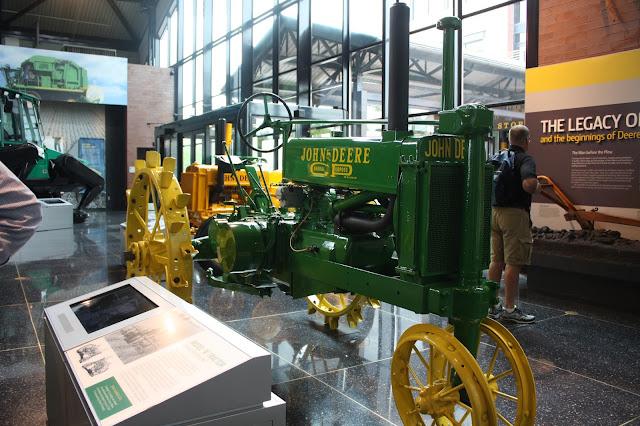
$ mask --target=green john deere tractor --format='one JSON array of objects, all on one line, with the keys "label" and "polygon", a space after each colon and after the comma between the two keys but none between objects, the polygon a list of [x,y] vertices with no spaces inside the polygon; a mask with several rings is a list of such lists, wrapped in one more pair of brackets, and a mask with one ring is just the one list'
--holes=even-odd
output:
[{"label": "green john deere tractor", "polygon": [[6,84],[10,88],[27,93],[37,98],[55,101],[101,103],[104,99],[104,93],[100,87],[89,85],[87,70],[72,61],[53,57],[36,55],[22,62],[20,68],[12,68],[8,65],[1,68]]},{"label": "green john deere tractor", "polygon": [[43,141],[44,137],[39,110],[40,102],[38,98],[9,88],[0,87],[0,94],[2,109],[0,116],[0,123],[2,130],[0,137],[0,160],[10,169],[40,198],[59,197],[61,192],[85,191],[74,213],[74,223],[85,222],[88,215],[83,209],[104,189],[104,179],[99,173],[87,166],[87,164],[70,155],[45,147]]}]

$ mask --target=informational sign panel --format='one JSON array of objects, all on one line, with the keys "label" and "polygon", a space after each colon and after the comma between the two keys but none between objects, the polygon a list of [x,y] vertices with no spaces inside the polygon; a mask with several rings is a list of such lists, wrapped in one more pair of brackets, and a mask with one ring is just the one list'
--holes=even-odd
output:
[{"label": "informational sign panel", "polygon": [[[529,152],[536,160],[538,174],[547,176],[555,182],[574,204],[627,208],[640,208],[640,78],[640,50],[626,52],[527,70],[526,81],[526,112],[525,121],[531,132]],[[534,202],[548,202],[544,197],[536,196]]]},{"label": "informational sign panel", "polygon": [[114,424],[145,410],[248,360],[246,355],[178,309],[172,310],[110,333],[102,337],[67,351],[66,355],[87,395],[89,401],[103,425]]},{"label": "informational sign panel", "polygon": [[[88,162],[90,167],[98,171],[102,177],[106,179],[106,168],[104,138],[79,138],[78,143],[78,157]],[[104,193],[107,189],[102,189]]]},{"label": "informational sign panel", "polygon": [[127,59],[123,58],[19,47],[0,45],[0,85],[25,92],[44,100],[68,102],[78,102],[117,105],[127,105]]}]

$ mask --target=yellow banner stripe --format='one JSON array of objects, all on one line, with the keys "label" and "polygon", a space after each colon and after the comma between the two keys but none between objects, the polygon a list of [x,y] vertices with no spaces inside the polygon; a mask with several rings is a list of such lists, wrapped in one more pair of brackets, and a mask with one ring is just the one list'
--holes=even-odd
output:
[{"label": "yellow banner stripe", "polygon": [[592,85],[617,81],[640,78],[640,49],[613,54],[530,69],[526,69],[526,93],[554,90],[566,88]]}]

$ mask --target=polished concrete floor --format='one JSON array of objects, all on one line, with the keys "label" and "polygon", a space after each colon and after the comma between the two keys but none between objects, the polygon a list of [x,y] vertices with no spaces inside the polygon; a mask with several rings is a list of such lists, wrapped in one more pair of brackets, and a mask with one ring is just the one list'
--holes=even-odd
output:
[{"label": "polished concrete floor", "polygon": [[[380,309],[367,308],[363,310],[364,321],[354,330],[343,324],[334,332],[326,328],[321,317],[307,314],[307,300],[295,300],[277,291],[270,299],[209,287],[201,272],[194,279],[194,305],[272,352],[272,391],[286,401],[287,425],[378,425],[401,424],[392,393],[390,373],[393,351],[402,333],[413,324],[428,323],[446,327],[447,320],[433,315],[421,315],[383,303]],[[526,352],[534,375],[537,398],[536,425],[640,425],[640,317],[567,300],[528,293],[524,276],[521,283],[519,306],[525,311],[536,315],[538,321],[531,325],[505,324]],[[120,224],[124,219],[124,212],[93,211],[88,222],[67,230],[39,232],[10,262],[0,268],[0,425],[43,425],[46,421],[43,308],[123,280],[126,271],[120,256],[125,244]],[[481,347],[492,349],[491,343],[483,341]],[[603,281],[603,291],[607,291],[607,283]]]}]

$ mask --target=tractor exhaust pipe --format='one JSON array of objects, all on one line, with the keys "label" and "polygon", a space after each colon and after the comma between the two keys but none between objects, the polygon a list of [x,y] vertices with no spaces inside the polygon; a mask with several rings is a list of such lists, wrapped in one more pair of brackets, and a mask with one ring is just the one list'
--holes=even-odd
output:
[{"label": "tractor exhaust pipe", "polygon": [[390,7],[389,40],[389,62],[388,121],[388,130],[395,131],[408,131],[409,74],[409,24],[410,20],[409,7],[404,3],[396,2]]},{"label": "tractor exhaust pipe", "polygon": [[461,22],[459,18],[455,17],[445,17],[437,22],[437,28],[443,31],[443,58],[442,81],[442,111],[450,110],[458,106],[457,101],[456,84],[459,72],[456,62],[456,31],[461,28]]}]

